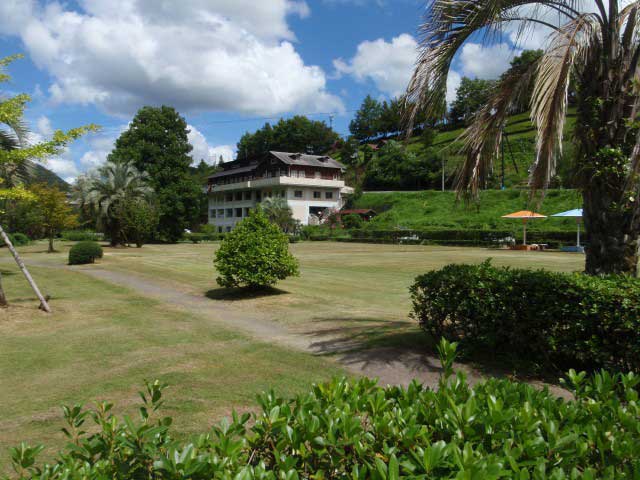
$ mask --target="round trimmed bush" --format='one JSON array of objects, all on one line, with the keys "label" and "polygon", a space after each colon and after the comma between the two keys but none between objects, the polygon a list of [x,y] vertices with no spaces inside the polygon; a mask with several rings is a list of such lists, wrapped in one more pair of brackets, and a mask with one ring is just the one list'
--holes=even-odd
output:
[{"label": "round trimmed bush", "polygon": [[219,275],[216,282],[223,287],[239,287],[260,288],[270,286],[281,280],[293,275],[298,275],[298,262],[289,251],[289,238],[276,224],[272,223],[260,209],[256,209],[224,237],[216,254],[214,263],[218,271]]},{"label": "round trimmed bush", "polygon": [[103,251],[100,245],[94,241],[80,241],[69,250],[69,265],[77,265],[94,263],[96,259],[103,257]]}]

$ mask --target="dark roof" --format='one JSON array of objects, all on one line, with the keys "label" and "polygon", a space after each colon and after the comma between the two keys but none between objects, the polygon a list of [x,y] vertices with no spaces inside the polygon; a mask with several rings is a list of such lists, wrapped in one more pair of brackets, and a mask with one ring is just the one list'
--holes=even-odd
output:
[{"label": "dark roof", "polygon": [[342,215],[356,214],[360,215],[369,214],[374,214],[375,216],[376,212],[372,209],[344,209],[339,211],[339,214]]},{"label": "dark roof", "polygon": [[224,170],[216,173],[208,177],[210,179],[218,178],[226,176],[232,175],[254,171],[257,167],[257,163],[252,165]]},{"label": "dark roof", "polygon": [[[328,156],[310,155],[306,154],[282,152],[271,151],[270,154],[274,156],[286,164],[291,165],[307,166],[328,168],[341,169],[345,168],[343,164]],[[207,178],[212,179],[233,175],[252,172],[259,166],[259,163],[253,163],[249,165],[245,163],[235,169],[233,165],[224,165],[225,170],[215,173]]]},{"label": "dark roof", "polygon": [[270,151],[270,153],[282,161],[286,164],[293,165],[318,167],[344,169],[344,165],[329,156],[313,155],[306,154]]}]

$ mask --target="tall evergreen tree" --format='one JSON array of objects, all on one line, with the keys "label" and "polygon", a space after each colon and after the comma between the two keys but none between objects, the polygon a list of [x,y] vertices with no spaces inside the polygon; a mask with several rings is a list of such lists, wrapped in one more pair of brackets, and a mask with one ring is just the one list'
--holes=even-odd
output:
[{"label": "tall evergreen tree", "polygon": [[350,122],[349,129],[352,135],[360,141],[366,140],[374,137],[378,134],[380,125],[380,118],[383,112],[383,108],[380,103],[369,95],[366,96],[360,108],[356,113],[354,119]]},{"label": "tall evergreen tree", "polygon": [[189,131],[186,122],[174,108],[166,106],[158,107],[147,106],[140,109],[127,129],[118,139],[114,150],[109,156],[109,161],[117,163],[131,163],[137,170],[148,173],[150,186],[155,191],[160,211],[159,215],[158,234],[160,239],[173,242],[181,238],[183,231],[197,221],[202,193],[200,187],[190,171],[192,159],[189,154],[192,149],[187,137]]}]

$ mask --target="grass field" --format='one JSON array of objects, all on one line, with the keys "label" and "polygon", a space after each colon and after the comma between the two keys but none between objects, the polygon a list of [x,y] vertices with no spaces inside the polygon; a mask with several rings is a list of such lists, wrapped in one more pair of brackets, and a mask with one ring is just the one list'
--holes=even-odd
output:
[{"label": "grass field", "polygon": [[179,433],[201,431],[234,408],[252,408],[256,393],[272,387],[285,394],[295,393],[310,383],[345,373],[331,359],[300,353],[259,341],[188,312],[83,274],[83,269],[100,268],[134,275],[165,285],[168,290],[179,290],[211,299],[212,305],[221,302],[237,312],[262,312],[295,330],[305,331],[332,328],[346,336],[374,344],[411,341],[419,332],[408,316],[410,306],[407,288],[417,274],[453,262],[479,262],[492,256],[496,265],[530,266],[565,271],[581,270],[584,257],[570,254],[419,246],[398,246],[307,242],[291,246],[301,263],[301,276],[282,282],[276,294],[254,298],[229,297],[216,286],[212,262],[216,244],[149,245],[141,249],[108,249],[100,265],[64,269],[68,244],[58,243],[61,253],[46,255],[43,243],[20,249],[44,291],[52,296],[53,316],[37,311],[33,296],[4,249],[0,250],[0,265],[7,294],[13,306],[0,312],[0,409],[0,462],[6,459],[6,448],[20,441],[43,442],[58,448],[63,440],[59,407],[62,403],[90,401],[97,398],[113,400],[131,414],[137,401],[136,391],[144,379],[162,378],[170,383],[166,413],[174,416]]},{"label": "grass field", "polygon": [[[355,208],[373,208],[378,214],[367,227],[374,229],[392,229],[400,227],[414,229],[444,228],[461,229],[495,229],[512,231],[519,234],[522,229],[521,223],[516,220],[504,219],[500,216],[516,211],[534,208],[539,212],[548,215],[581,207],[582,201],[578,192],[574,190],[549,190],[540,206],[536,207],[529,204],[529,195],[527,191],[511,189],[503,191],[497,190],[486,190],[481,192],[479,205],[466,205],[462,203],[456,203],[455,192],[443,192],[430,190],[413,192],[366,193],[356,201]],[[547,219],[529,222],[529,231],[543,231],[576,230],[575,219]]]}]

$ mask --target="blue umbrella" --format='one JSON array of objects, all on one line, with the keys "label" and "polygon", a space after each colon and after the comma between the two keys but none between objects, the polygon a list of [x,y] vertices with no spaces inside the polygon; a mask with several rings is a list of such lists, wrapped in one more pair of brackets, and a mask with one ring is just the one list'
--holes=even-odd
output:
[{"label": "blue umbrella", "polygon": [[577,247],[580,247],[580,230],[581,220],[583,216],[583,209],[575,209],[571,210],[552,215],[552,217],[567,217],[576,218],[577,224]]}]

